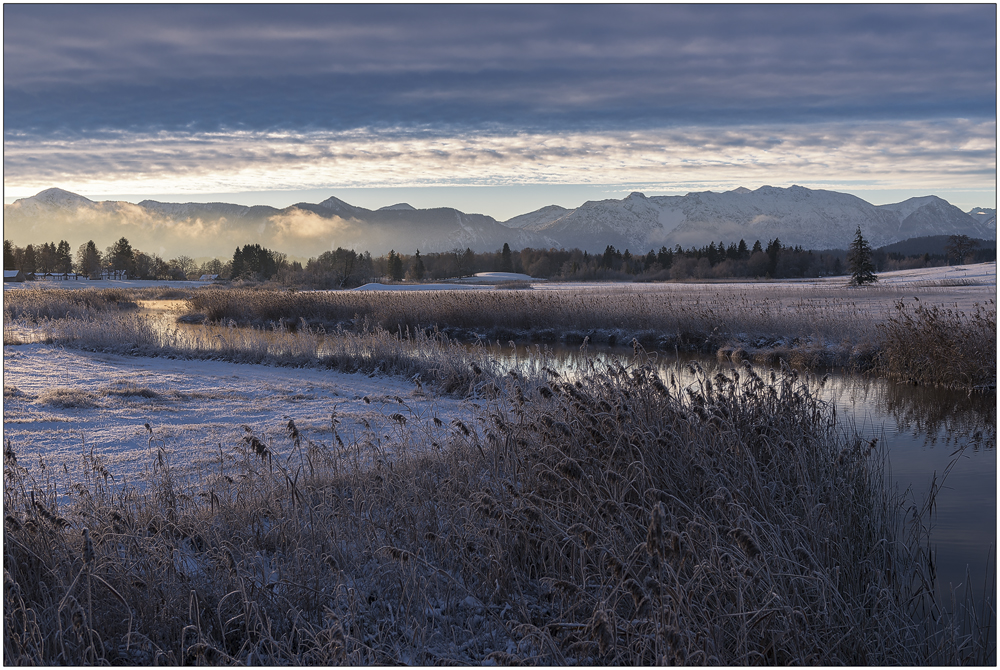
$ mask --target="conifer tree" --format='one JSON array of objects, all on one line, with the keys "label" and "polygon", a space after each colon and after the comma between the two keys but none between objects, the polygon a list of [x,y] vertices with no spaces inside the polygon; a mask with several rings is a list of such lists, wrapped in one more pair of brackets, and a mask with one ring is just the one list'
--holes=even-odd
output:
[{"label": "conifer tree", "polygon": [[505,242],[502,249],[501,255],[500,272],[513,272],[513,264],[511,250],[508,243]]},{"label": "conifer tree", "polygon": [[854,240],[849,247],[848,260],[848,265],[851,277],[850,284],[859,286],[876,282],[877,278],[872,257],[872,249],[861,233],[860,226],[858,226]]},{"label": "conifer tree", "polygon": [[72,254],[70,244],[65,240],[60,240],[56,250],[56,271],[62,273],[67,273],[72,272]]},{"label": "conifer tree", "polygon": [[416,280],[422,280],[426,272],[424,264],[422,258],[421,260],[419,249],[415,252],[413,271],[413,275]]},{"label": "conifer tree", "polygon": [[390,277],[393,281],[401,281],[404,275],[402,259],[394,250],[390,250],[387,263],[387,270]]}]

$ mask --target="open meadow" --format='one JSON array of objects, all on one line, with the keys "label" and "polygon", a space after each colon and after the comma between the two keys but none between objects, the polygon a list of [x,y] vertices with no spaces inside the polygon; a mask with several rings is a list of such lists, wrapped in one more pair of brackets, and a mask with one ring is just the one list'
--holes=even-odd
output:
[{"label": "open meadow", "polygon": [[[937,577],[934,507],[959,515],[947,497],[968,464],[989,491],[995,526],[996,362],[996,264],[883,274],[875,287],[847,288],[842,280],[709,284],[512,284],[461,290],[384,285],[332,292],[137,282],[56,282],[4,288],[5,664],[616,664],[995,664],[993,558],[950,601]],[[875,425],[857,390],[875,389],[899,433],[918,423],[937,477],[914,474],[894,460],[894,435]],[[853,403],[863,414],[843,416]]]}]

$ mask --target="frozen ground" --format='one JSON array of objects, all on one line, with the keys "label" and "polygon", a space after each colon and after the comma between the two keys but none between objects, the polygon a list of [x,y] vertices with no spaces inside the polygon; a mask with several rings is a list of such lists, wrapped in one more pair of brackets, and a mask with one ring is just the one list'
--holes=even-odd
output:
[{"label": "frozen ground", "polygon": [[[83,451],[99,454],[120,483],[122,476],[134,482],[156,456],[144,424],[150,423],[155,440],[163,440],[173,466],[218,470],[220,444],[223,452],[230,455],[250,426],[280,457],[288,454],[292,446],[283,431],[291,418],[305,437],[340,451],[331,429],[331,415],[336,414],[338,432],[345,444],[368,442],[372,445],[348,454],[365,460],[378,455],[378,445],[388,437],[427,436],[442,442],[453,429],[448,425],[453,418],[468,419],[471,407],[457,398],[424,396],[411,381],[309,369],[277,368],[210,361],[189,361],[160,358],[133,358],[73,351],[38,344],[4,347],[4,440],[10,439],[20,460],[38,474],[40,455],[57,476],[80,466]],[[405,424],[391,415],[403,416]]]},{"label": "frozen ground", "polygon": [[355,291],[427,291],[450,290],[479,290],[492,289],[495,287],[488,285],[480,285],[449,283],[419,284],[392,284],[388,285],[379,283],[369,283],[350,290]]}]

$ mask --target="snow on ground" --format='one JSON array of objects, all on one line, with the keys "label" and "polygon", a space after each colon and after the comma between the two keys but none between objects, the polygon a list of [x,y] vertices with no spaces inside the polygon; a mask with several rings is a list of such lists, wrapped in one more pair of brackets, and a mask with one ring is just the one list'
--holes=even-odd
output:
[{"label": "snow on ground", "polygon": [[894,284],[918,282],[953,282],[961,284],[966,283],[970,285],[991,285],[996,286],[997,276],[997,267],[996,262],[956,266],[949,266],[887,272],[878,274],[879,283],[888,284]]},{"label": "snow on ground", "polygon": [[469,278],[464,278],[460,281],[468,283],[497,283],[514,281],[541,282],[545,282],[548,280],[542,279],[534,278],[529,275],[521,273],[505,272],[480,272]]},{"label": "snow on ground", "polygon": [[[80,465],[85,450],[101,457],[120,483],[122,475],[135,482],[152,462],[158,442],[151,443],[144,424],[150,423],[155,440],[163,439],[173,467],[218,470],[219,444],[228,455],[246,433],[243,426],[250,426],[256,435],[266,437],[275,452],[284,458],[292,447],[284,432],[290,418],[305,437],[338,450],[331,428],[331,414],[336,413],[338,431],[344,444],[396,437],[429,435],[433,441],[443,442],[451,430],[450,420],[460,417],[467,421],[472,408],[463,400],[423,394],[412,381],[311,369],[279,368],[218,362],[126,357],[69,350],[38,344],[4,347],[4,440],[10,439],[22,465],[27,463],[37,475],[39,454],[57,475]],[[371,448],[360,456],[366,460],[373,455]],[[406,419],[405,426],[391,416],[395,414]],[[436,416],[444,423],[439,428],[433,420]]]},{"label": "snow on ground", "polygon": [[473,290],[492,289],[492,286],[449,283],[421,284],[393,284],[369,283],[350,290],[355,291],[429,291],[452,290]]},{"label": "snow on ground", "polygon": [[877,284],[861,287],[849,287],[845,276],[799,279],[784,279],[760,281],[722,280],[635,283],[631,282],[556,282],[532,285],[535,290],[572,293],[605,294],[642,293],[646,295],[661,294],[665,296],[695,297],[702,293],[725,295],[753,294],[759,292],[771,299],[780,301],[792,308],[802,300],[811,301],[831,300],[855,305],[884,313],[901,300],[910,301],[916,297],[925,305],[936,305],[966,311],[997,297],[997,266],[994,262],[970,265],[907,270],[879,273]]}]

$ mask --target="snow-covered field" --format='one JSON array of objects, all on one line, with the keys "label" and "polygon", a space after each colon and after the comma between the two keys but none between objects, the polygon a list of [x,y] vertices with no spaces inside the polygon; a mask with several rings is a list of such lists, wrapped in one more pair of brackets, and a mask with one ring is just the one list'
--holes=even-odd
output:
[{"label": "snow-covered field", "polygon": [[[653,290],[668,287],[683,287],[690,290],[697,282],[675,284],[616,282],[550,282],[519,273],[483,272],[462,280],[445,282],[392,284],[370,283],[354,289],[358,291],[373,290],[397,291],[490,289],[505,282],[529,282],[534,288],[558,291],[605,290],[629,287],[633,290]],[[995,262],[958,266],[951,266],[879,273],[879,285],[887,286],[914,285],[918,286],[943,285],[996,286],[997,266]],[[143,281],[139,280],[65,281],[46,280],[33,282],[5,283],[4,290],[45,287],[63,289],[114,288],[195,288],[212,285],[214,282],[184,281]],[[713,281],[705,286],[736,285],[748,289],[755,286],[776,286],[783,285],[840,288],[846,284],[845,276],[801,279],[786,279],[762,282],[740,281]]]},{"label": "snow-covered field", "polygon": [[[220,362],[127,357],[67,350],[39,344],[4,347],[4,440],[10,440],[20,460],[37,472],[39,457],[59,475],[80,465],[83,452],[100,455],[113,475],[134,481],[152,461],[161,438],[175,468],[218,469],[219,444],[227,455],[240,443],[247,425],[279,455],[287,454],[292,445],[283,432],[291,418],[304,436],[338,450],[330,423],[334,417],[343,443],[364,442],[366,434],[374,445],[386,437],[417,436],[439,441],[446,437],[452,418],[467,418],[471,409],[465,401],[449,397],[425,397],[412,381],[309,369],[278,368]],[[376,455],[373,447],[357,455],[364,460]],[[156,441],[151,449],[146,423],[151,426]],[[405,425],[391,416],[405,417]]]}]

